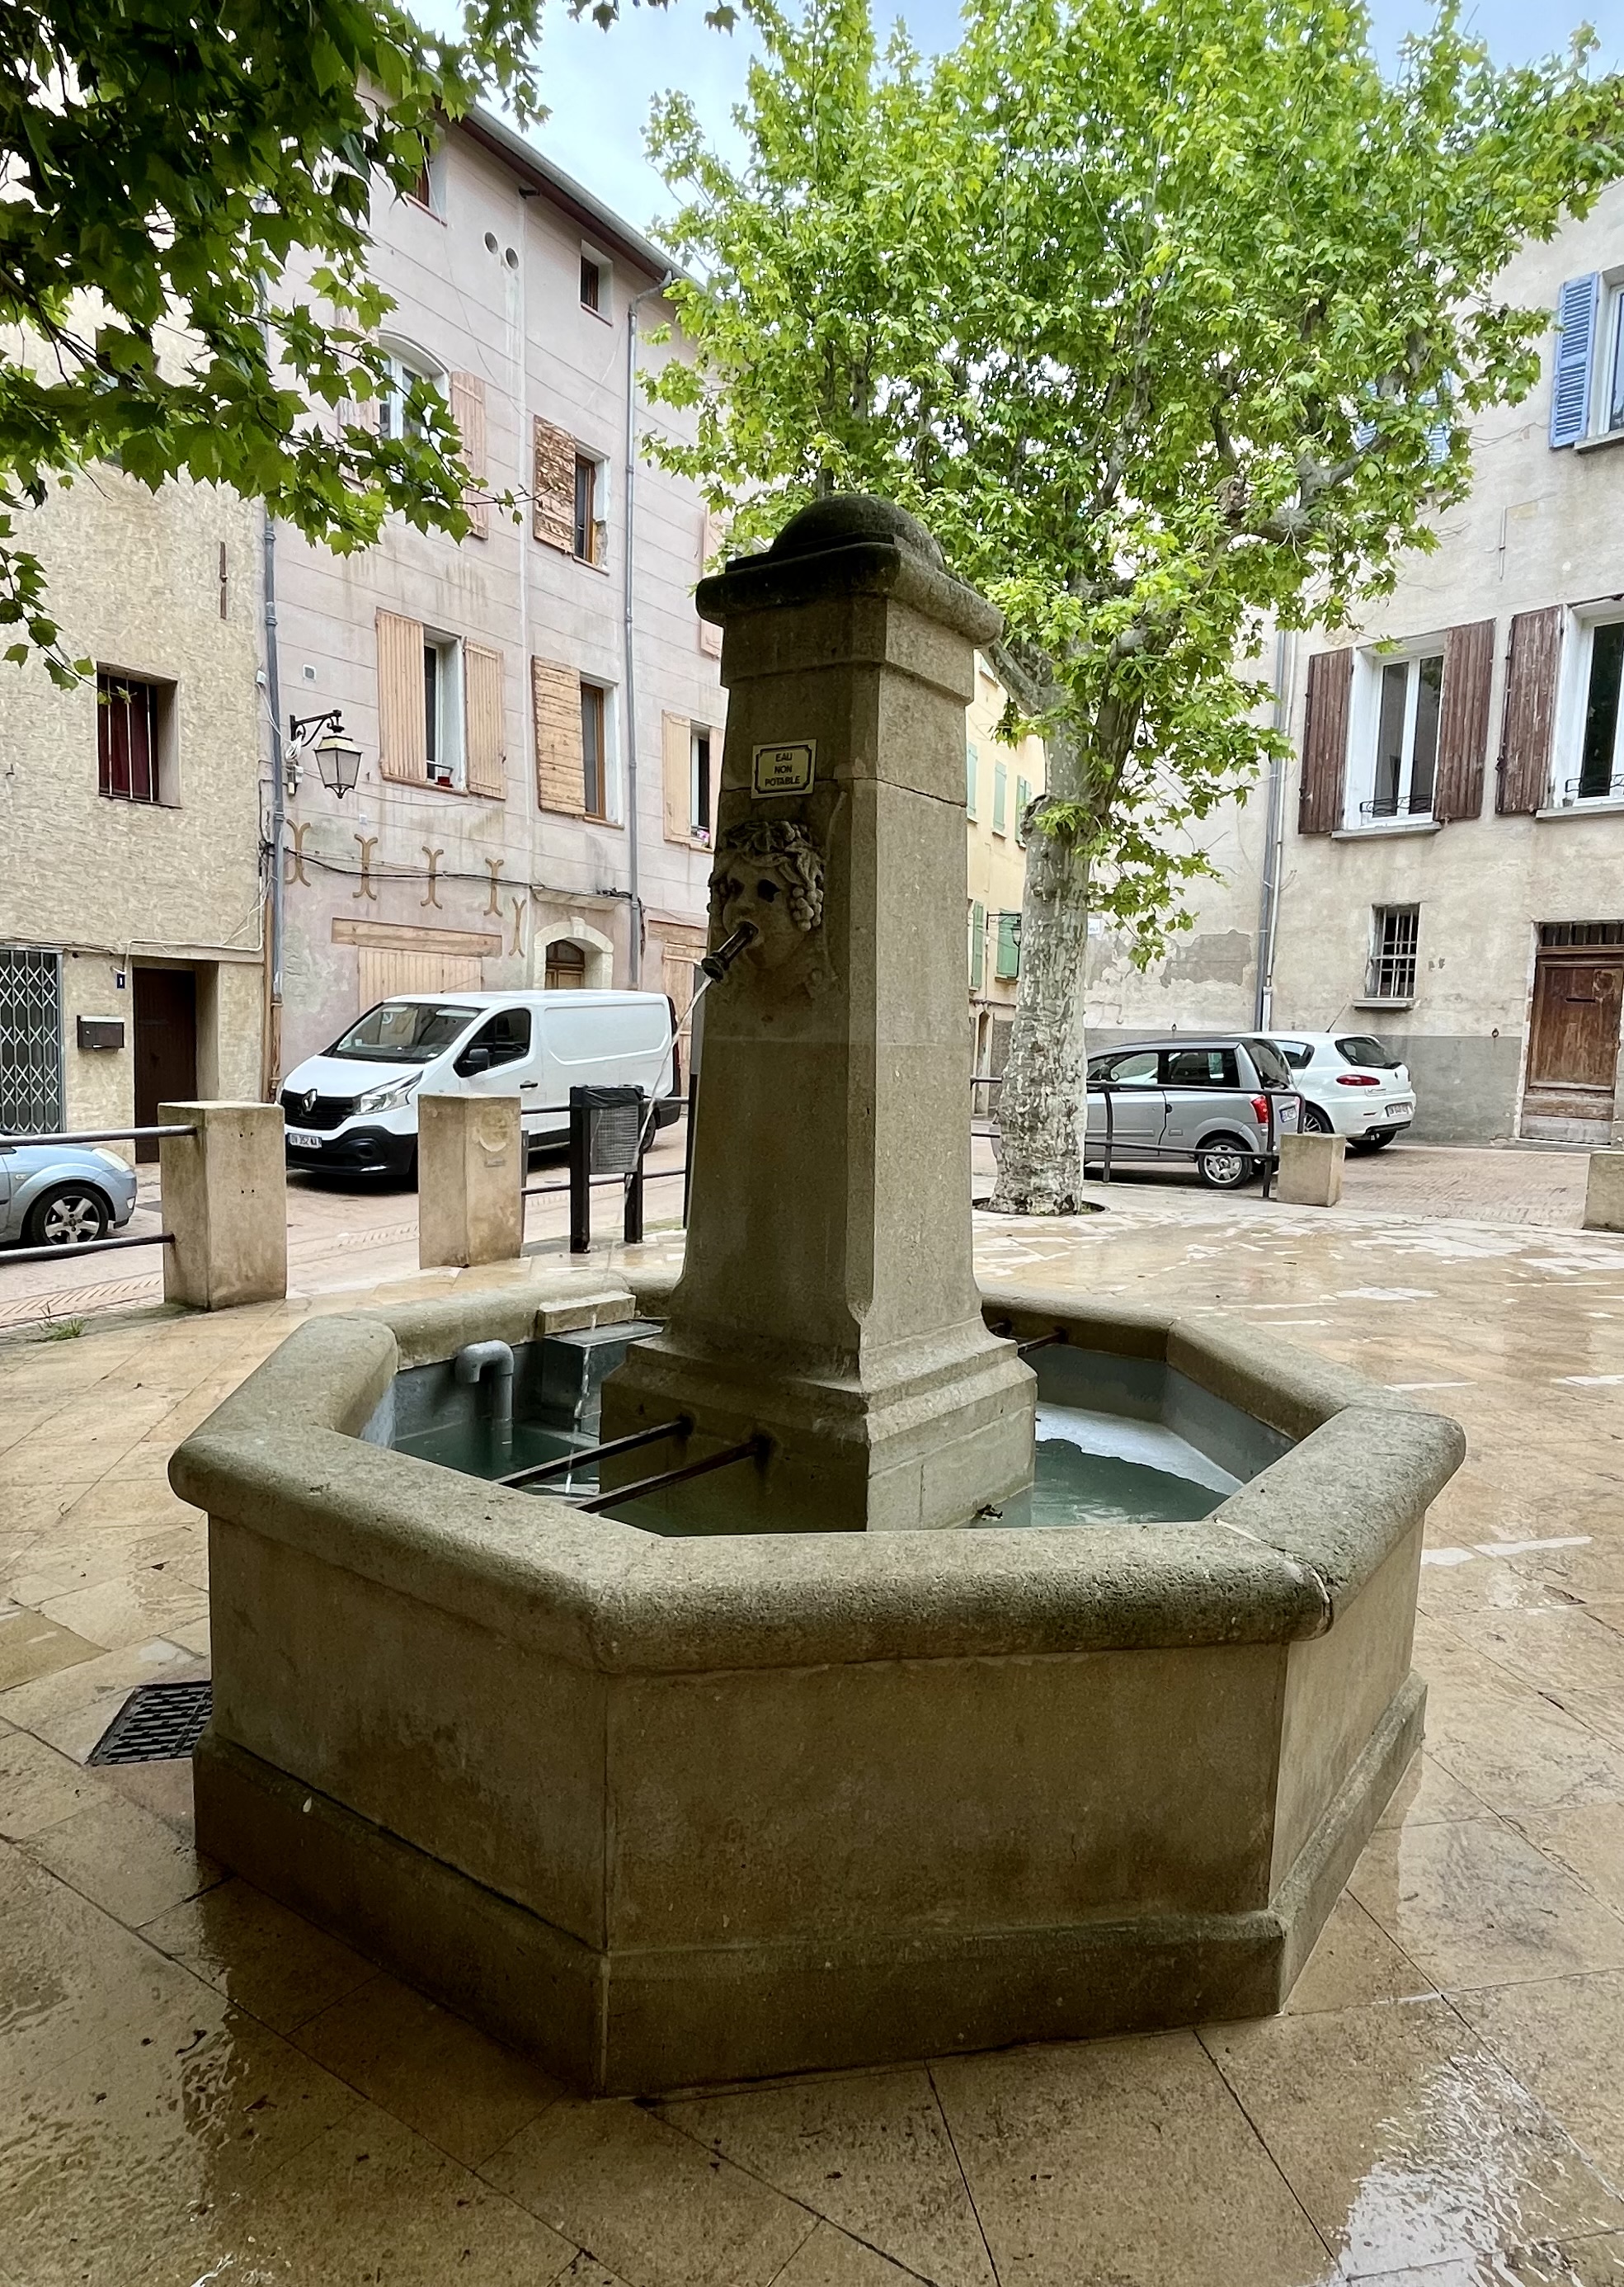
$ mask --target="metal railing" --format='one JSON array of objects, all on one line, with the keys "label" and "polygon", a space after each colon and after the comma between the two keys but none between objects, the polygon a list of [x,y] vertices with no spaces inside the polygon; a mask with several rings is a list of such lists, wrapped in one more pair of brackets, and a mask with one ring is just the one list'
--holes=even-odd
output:
[{"label": "metal railing", "polygon": [[[1301,1092],[1289,1088],[1248,1088],[1215,1083],[1189,1083],[1190,1092],[1206,1096],[1232,1096],[1252,1104],[1260,1097],[1265,1104],[1263,1151],[1247,1150],[1246,1155],[1260,1164],[1263,1198],[1270,1198],[1279,1161],[1279,1127],[1275,1107],[1276,1097],[1288,1097],[1301,1105]],[[1178,1091],[1182,1084],[1144,1086],[1089,1080],[1084,1096],[1100,1096],[1104,1103],[1105,1133],[1098,1144],[1085,1134],[1084,1149],[1085,1164],[1092,1147],[1098,1150],[1103,1183],[1111,1183],[1114,1159],[1119,1149],[1116,1139],[1114,1099],[1120,1093],[1136,1099]],[[1148,1159],[1194,1159],[1204,1146],[1199,1144],[1170,1146],[1157,1144],[1122,1147],[1123,1157]],[[974,1075],[970,1085],[974,1088],[1002,1084],[1004,1075]]]},{"label": "metal railing", "polygon": [[[115,1141],[139,1141],[196,1134],[194,1123],[170,1123],[89,1131],[60,1131],[53,1133],[0,1136],[0,1152],[15,1148],[82,1146]],[[18,1263],[78,1258],[94,1253],[175,1244],[175,1235],[167,1231],[59,1243],[28,1247],[0,1249],[0,1268]]]},{"label": "metal railing", "polygon": [[655,1132],[660,1104],[684,1102],[682,1097],[637,1097],[639,1107],[646,1104],[629,1166],[595,1172],[592,1166],[594,1119],[608,1107],[588,1100],[603,1091],[587,1089],[572,1092],[580,1100],[564,1106],[528,1107],[545,1115],[568,1114],[569,1125],[564,1136],[526,1137],[526,1151],[534,1143],[568,1142],[570,1171],[566,1181],[524,1185],[521,1198],[570,1195],[570,1253],[589,1254],[591,1246],[591,1194],[594,1189],[619,1184],[624,1194],[623,1236],[626,1244],[641,1244],[644,1235],[644,1185],[650,1181],[684,1179],[683,1220],[685,1223],[691,1157],[692,1081],[686,1102],[690,1117],[689,1146],[684,1167],[645,1174],[643,1159]]}]

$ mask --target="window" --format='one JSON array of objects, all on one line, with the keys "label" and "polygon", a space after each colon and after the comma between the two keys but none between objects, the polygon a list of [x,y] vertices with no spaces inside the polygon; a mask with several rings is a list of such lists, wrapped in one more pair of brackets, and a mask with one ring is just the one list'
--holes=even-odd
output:
[{"label": "window", "polygon": [[712,773],[711,734],[708,728],[695,727],[690,733],[690,756],[689,821],[690,834],[696,840],[708,842],[710,834]]},{"label": "window", "polygon": [[406,195],[414,203],[438,217],[444,217],[444,147],[435,148],[426,143],[422,146],[421,163],[414,188]]},{"label": "window", "polygon": [[1575,922],[1540,924],[1539,943],[1542,949],[1596,946],[1617,946],[1624,944],[1624,922]]},{"label": "window", "polygon": [[1360,817],[1369,821],[1431,815],[1437,762],[1443,669],[1442,652],[1381,663],[1373,797],[1360,805]]},{"label": "window", "polygon": [[602,256],[583,248],[580,256],[579,276],[579,301],[582,308],[606,320],[611,319],[611,267]]},{"label": "window", "polygon": [[1313,1061],[1313,1050],[1311,1044],[1295,1041],[1277,1039],[1276,1045],[1290,1067],[1297,1070],[1305,1069]]},{"label": "window", "polygon": [[500,1009],[477,1032],[455,1060],[454,1068],[459,1076],[468,1077],[523,1058],[530,1054],[532,1028],[530,1010],[524,1009]]},{"label": "window", "polygon": [[423,435],[422,415],[409,400],[414,385],[438,395],[444,395],[444,376],[425,360],[392,350],[386,356],[391,387],[377,400],[379,436],[397,439]]},{"label": "window", "polygon": [[438,1005],[429,1001],[397,999],[378,1003],[324,1053],[331,1057],[424,1064],[459,1038],[475,1020],[478,1012],[463,1004]]},{"label": "window", "polygon": [[977,787],[979,757],[978,749],[974,742],[966,742],[966,814],[969,820],[974,821],[978,816],[977,799]]},{"label": "window", "polygon": [[63,1120],[60,954],[31,948],[0,946],[0,1040],[5,1046],[0,1059],[0,1133],[49,1133],[61,1130]]},{"label": "window", "polygon": [[579,561],[596,566],[602,562],[603,552],[603,532],[601,521],[602,463],[588,455],[577,453],[574,459],[573,553]]},{"label": "window", "polygon": [[425,753],[426,776],[430,783],[445,787],[461,787],[464,775],[461,647],[457,639],[425,634],[423,647]]},{"label": "window", "polygon": [[1007,768],[1000,760],[995,764],[993,776],[993,801],[992,830],[995,835],[1003,835],[1007,833]]},{"label": "window", "polygon": [[605,726],[605,693],[601,686],[582,682],[579,694],[584,803],[587,817],[603,821],[607,817],[607,773]]},{"label": "window", "polygon": [[1341,1036],[1335,1041],[1336,1050],[1344,1063],[1355,1068],[1370,1069],[1398,1069],[1402,1062],[1371,1035]]},{"label": "window", "polygon": [[995,968],[995,975],[998,979],[1010,980],[1017,978],[1020,971],[1021,914],[1013,911],[1003,911],[998,914]]},{"label": "window", "polygon": [[546,990],[584,989],[587,982],[587,958],[585,949],[570,939],[562,939],[549,944],[546,949],[544,985]]},{"label": "window", "polygon": [[1118,1086],[1151,1088],[1158,1085],[1159,1053],[1153,1049],[1141,1049],[1098,1059],[1090,1069],[1088,1078],[1092,1081],[1107,1081]]},{"label": "window", "polygon": [[1409,1002],[1415,998],[1418,938],[1418,906],[1373,907],[1371,952],[1366,983],[1366,999],[1378,1002]]},{"label": "window", "polygon": [[1163,1051],[1163,1084],[1171,1087],[1239,1087],[1237,1058],[1232,1048],[1192,1049]]},{"label": "window", "polygon": [[1583,655],[1580,662],[1585,708],[1580,729],[1578,776],[1565,780],[1562,797],[1565,806],[1580,801],[1613,799],[1624,794],[1624,756],[1620,753],[1621,681],[1624,677],[1624,620],[1581,625],[1577,631]]},{"label": "window", "polygon": [[155,804],[162,801],[162,750],[169,714],[169,687],[102,670],[97,676],[99,789],[105,797]]},{"label": "window", "polygon": [[1279,1088],[1289,1087],[1292,1069],[1275,1044],[1271,1041],[1251,1038],[1245,1044],[1257,1076],[1266,1088]]}]

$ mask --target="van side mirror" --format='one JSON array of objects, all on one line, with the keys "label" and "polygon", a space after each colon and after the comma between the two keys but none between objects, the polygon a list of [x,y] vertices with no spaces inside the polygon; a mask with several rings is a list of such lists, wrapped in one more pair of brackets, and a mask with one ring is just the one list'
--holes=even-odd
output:
[{"label": "van side mirror", "polygon": [[482,1045],[469,1047],[456,1062],[455,1069],[460,1076],[469,1077],[486,1072],[492,1064],[492,1052],[488,1047]]}]

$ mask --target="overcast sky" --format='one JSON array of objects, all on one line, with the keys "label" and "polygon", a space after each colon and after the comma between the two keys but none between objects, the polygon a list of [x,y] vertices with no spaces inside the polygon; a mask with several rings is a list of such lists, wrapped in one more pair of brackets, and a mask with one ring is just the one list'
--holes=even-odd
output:
[{"label": "overcast sky", "polygon": [[[561,0],[548,10],[543,51],[544,75],[552,116],[533,136],[549,156],[636,226],[658,233],[658,221],[672,202],[643,154],[643,137],[652,97],[672,87],[686,88],[713,136],[727,141],[730,108],[740,96],[749,49],[745,32],[714,33],[704,22],[705,0],[676,0],[662,9],[622,3],[622,19],[606,33],[587,20],[572,21]],[[1467,16],[1501,62],[1520,61],[1562,44],[1573,24],[1589,20],[1602,37],[1602,61],[1624,64],[1624,0],[1478,0]],[[920,46],[936,50],[952,43],[958,20],[956,0],[909,0],[900,7],[879,3],[876,16],[883,24],[900,12]],[[1391,59],[1404,33],[1431,20],[1426,0],[1371,0],[1382,52]],[[417,12],[427,21],[451,29],[459,15],[451,0],[418,0]]]}]

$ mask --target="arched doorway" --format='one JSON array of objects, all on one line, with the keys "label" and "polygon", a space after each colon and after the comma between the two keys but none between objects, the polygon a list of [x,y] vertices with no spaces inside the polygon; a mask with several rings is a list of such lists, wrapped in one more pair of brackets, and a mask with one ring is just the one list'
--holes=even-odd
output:
[{"label": "arched doorway", "polygon": [[544,985],[546,990],[584,989],[587,984],[587,959],[586,949],[568,938],[550,942],[546,947]]}]

